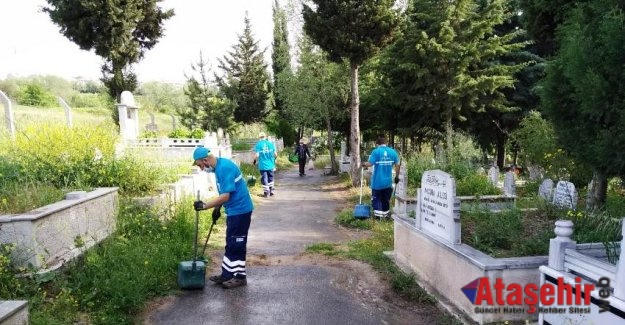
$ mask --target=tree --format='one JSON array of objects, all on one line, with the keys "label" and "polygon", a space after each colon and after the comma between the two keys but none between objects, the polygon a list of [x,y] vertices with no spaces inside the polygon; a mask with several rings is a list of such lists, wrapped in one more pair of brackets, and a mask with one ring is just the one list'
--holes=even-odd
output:
[{"label": "tree", "polygon": [[388,49],[384,71],[388,76],[390,84],[396,91],[405,114],[417,115],[421,120],[418,125],[425,127],[444,128],[447,150],[452,148],[453,121],[463,121],[470,111],[503,110],[509,109],[509,105],[502,90],[514,85],[513,75],[523,67],[525,63],[507,63],[502,61],[503,57],[524,47],[527,43],[514,41],[520,32],[497,33],[495,27],[500,25],[513,14],[505,11],[503,0],[496,0],[480,3],[473,0],[459,0],[454,2],[423,0],[414,0],[407,9],[407,20],[402,29],[402,37]]},{"label": "tree", "polygon": [[542,94],[543,106],[546,116],[553,122],[558,140],[569,153],[579,162],[592,168],[594,186],[589,193],[593,196],[590,208],[603,206],[605,202],[608,177],[625,175],[625,152],[620,148],[625,148],[625,90],[622,86],[625,82],[625,66],[623,65],[625,49],[625,19],[624,6],[620,0],[596,0],[579,5],[569,12],[570,16],[558,30],[557,38],[560,52],[548,66]]},{"label": "tree", "polygon": [[554,55],[557,51],[556,32],[559,25],[565,21],[568,11],[578,3],[585,2],[589,0],[519,0],[519,5],[522,10],[522,19],[530,37],[534,40],[536,53],[543,57],[549,57]]},{"label": "tree", "polygon": [[304,36],[299,41],[300,52],[298,69],[296,73],[282,72],[280,87],[278,93],[285,104],[285,113],[289,121],[296,125],[318,129],[325,129],[327,133],[327,141],[331,163],[331,173],[337,173],[338,166],[334,151],[334,126],[347,117],[346,109],[349,91],[347,80],[348,69],[346,65],[328,61],[322,51],[313,45],[308,37]]},{"label": "tree", "polygon": [[[84,50],[92,50],[105,60],[102,69],[103,76],[102,80],[112,98],[119,100],[119,96],[123,90],[134,91],[137,85],[137,79],[132,70],[132,64],[139,62],[143,57],[146,51],[154,47],[158,40],[164,33],[163,23],[174,15],[174,10],[163,11],[157,4],[162,0],[136,0],[116,1],[94,0],[46,0],[49,6],[43,8],[48,13],[52,21],[61,28],[61,33]],[[114,122],[118,124],[117,110],[113,109]]]},{"label": "tree", "polygon": [[348,59],[350,66],[350,95],[351,99],[350,108],[351,116],[350,139],[350,153],[352,184],[356,186],[360,185],[360,138],[358,76],[358,69],[366,60],[370,58],[391,41],[397,25],[397,14],[393,7],[395,1],[389,0],[311,0],[316,6],[315,11],[308,5],[303,5],[304,30],[308,36],[328,54],[330,59],[337,62]]},{"label": "tree", "polygon": [[229,100],[235,104],[234,117],[237,122],[247,123],[260,122],[268,114],[267,103],[269,96],[269,79],[267,71],[267,65],[264,61],[263,55],[264,51],[260,51],[258,47],[258,43],[252,35],[250,19],[246,15],[244,21],[245,25],[243,34],[239,36],[238,42],[219,62],[218,66],[223,72],[222,76],[215,76],[221,91]]},{"label": "tree", "polygon": [[140,85],[137,92],[140,95],[138,99],[142,105],[141,107],[152,111],[164,113],[174,113],[185,106],[186,96],[185,98],[184,90],[180,86],[162,82],[148,82]]},{"label": "tree", "polygon": [[188,76],[184,92],[188,99],[188,107],[184,108],[178,109],[178,113],[181,118],[181,123],[189,129],[200,129],[215,132],[219,128],[223,128],[226,132],[232,128],[235,124],[233,120],[234,104],[224,96],[220,94],[208,76],[209,71],[208,64],[203,58],[201,51],[199,60],[196,64],[192,64],[192,69],[196,74],[196,76]]}]

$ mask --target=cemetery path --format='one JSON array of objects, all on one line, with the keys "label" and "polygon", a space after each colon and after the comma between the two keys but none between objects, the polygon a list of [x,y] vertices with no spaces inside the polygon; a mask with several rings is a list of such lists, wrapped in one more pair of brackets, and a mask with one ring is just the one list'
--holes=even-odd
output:
[{"label": "cemetery path", "polygon": [[[404,301],[394,295],[387,285],[369,265],[357,261],[335,259],[323,256],[304,253],[306,247],[315,243],[345,243],[367,234],[340,228],[334,222],[334,218],[345,203],[343,196],[346,189],[341,187],[336,177],[323,176],[318,170],[312,170],[307,177],[299,177],[297,168],[278,173],[276,180],[276,195],[256,203],[249,234],[247,263],[248,285],[227,291],[208,281],[204,290],[181,292],[177,295],[159,299],[151,304],[141,317],[144,324],[389,324],[436,324],[442,312],[434,306],[422,306]],[[206,273],[218,273],[222,251],[215,251]]]}]

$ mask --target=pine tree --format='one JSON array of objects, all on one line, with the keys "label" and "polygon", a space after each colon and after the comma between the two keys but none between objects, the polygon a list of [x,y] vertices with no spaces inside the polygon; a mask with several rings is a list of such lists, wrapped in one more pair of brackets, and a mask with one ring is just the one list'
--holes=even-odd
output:
[{"label": "pine tree", "polygon": [[513,75],[523,67],[524,63],[503,64],[501,57],[525,47],[526,42],[515,42],[518,32],[496,35],[495,26],[501,25],[503,21],[509,17],[510,13],[505,13],[503,0],[494,0],[479,4],[472,0],[459,0],[454,2],[425,0],[415,0],[409,5],[407,21],[403,29],[403,37],[390,48],[387,56],[384,72],[388,75],[391,85],[402,98],[400,106],[406,110],[403,114],[411,114],[426,122],[423,126],[444,127],[447,149],[452,147],[453,120],[465,120],[467,112],[489,109],[504,110],[509,106],[502,90],[514,85]]},{"label": "pine tree", "polygon": [[365,61],[373,56],[391,40],[397,25],[397,15],[393,7],[395,1],[389,0],[311,0],[316,6],[315,11],[308,5],[303,6],[304,30],[308,36],[328,54],[330,59],[336,62],[348,60],[350,65],[351,97],[350,109],[351,113],[350,140],[350,155],[352,183],[355,187],[361,184],[358,176],[360,172],[360,114],[359,109],[360,101],[358,89],[358,69]]},{"label": "pine tree", "polygon": [[[273,21],[274,25],[273,36],[272,59],[273,78],[274,88],[275,89],[279,88],[280,81],[277,76],[283,73],[291,73],[291,64],[290,47],[288,41],[288,32],[285,12],[280,8],[277,0],[275,0],[273,8]],[[284,109],[284,105],[280,100],[278,95],[274,96],[275,104],[275,108],[280,112]]]},{"label": "pine tree", "polygon": [[625,15],[623,2],[615,0],[596,0],[576,6],[560,28],[557,39],[560,53],[549,64],[543,86],[542,100],[546,116],[553,122],[558,140],[569,153],[580,163],[593,169],[594,188],[589,193],[594,198],[591,203],[599,208],[605,203],[608,177],[625,175],[625,131],[625,90],[622,85],[625,84]]},{"label": "pine tree", "polygon": [[261,122],[268,113],[267,104],[269,90],[268,80],[267,65],[264,61],[263,52],[259,50],[258,43],[254,38],[252,34],[250,21],[246,13],[244,33],[238,37],[238,42],[219,62],[218,66],[224,73],[220,76],[215,76],[220,89],[226,97],[235,104],[234,117],[235,121],[245,123]]},{"label": "pine tree", "polygon": [[[118,100],[123,90],[134,91],[137,86],[137,79],[132,69],[132,64],[139,62],[143,57],[146,51],[152,48],[164,33],[163,22],[175,15],[173,10],[164,11],[157,5],[162,0],[130,0],[124,1],[86,0],[46,0],[49,6],[44,8],[54,23],[61,27],[61,33],[84,50],[94,50],[95,54],[103,58],[104,62],[102,69],[103,76],[102,80],[106,87],[111,98]],[[113,109],[113,120],[118,124],[117,109]]]},{"label": "pine tree", "polygon": [[212,85],[212,81],[208,77],[209,70],[207,62],[203,58],[201,51],[199,60],[196,64],[192,64],[192,69],[197,75],[188,77],[184,92],[188,99],[188,107],[181,109],[177,111],[181,119],[181,123],[189,129],[200,129],[213,132],[220,128],[224,129],[226,132],[234,126],[233,116],[234,106],[231,102],[222,95],[218,93],[217,88]]}]

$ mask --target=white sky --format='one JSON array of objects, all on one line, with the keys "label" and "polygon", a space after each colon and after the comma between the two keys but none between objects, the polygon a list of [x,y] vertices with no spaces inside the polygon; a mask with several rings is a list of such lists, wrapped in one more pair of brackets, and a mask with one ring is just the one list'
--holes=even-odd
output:
[{"label": "white sky", "polygon": [[[198,61],[200,49],[213,68],[217,68],[216,58],[222,57],[237,41],[237,35],[243,32],[244,24],[244,17],[246,10],[251,20],[253,34],[261,49],[266,49],[265,54],[266,62],[270,64],[271,47],[273,27],[272,18],[272,0],[164,0],[160,5],[166,9],[171,8],[175,9],[175,15],[164,23],[165,34],[151,50],[147,51],[143,61],[133,66],[140,82],[159,81],[181,83],[185,80],[184,73],[191,73],[190,64]],[[43,0],[0,0],[0,79],[6,78],[9,74],[22,77],[35,74],[60,76],[70,80],[78,76],[89,79],[98,79],[101,75],[100,70],[103,60],[93,53],[81,50],[59,32],[59,27],[52,23],[47,15],[39,9],[47,3]]]}]

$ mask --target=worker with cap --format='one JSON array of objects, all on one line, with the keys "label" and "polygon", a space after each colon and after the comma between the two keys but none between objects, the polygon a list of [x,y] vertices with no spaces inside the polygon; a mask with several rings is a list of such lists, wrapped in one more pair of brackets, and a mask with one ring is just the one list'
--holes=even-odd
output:
[{"label": "worker with cap", "polygon": [[204,147],[197,147],[193,152],[194,165],[206,172],[214,172],[217,184],[218,196],[207,202],[199,200],[193,203],[196,211],[213,208],[218,209],[223,205],[227,216],[226,221],[226,241],[225,252],[221,266],[221,274],[209,277],[209,279],[227,289],[246,285],[246,248],[248,232],[250,226],[253,204],[244,178],[238,166],[229,159],[216,157],[210,150]]},{"label": "worker with cap", "polygon": [[[390,213],[390,201],[393,191],[393,181],[396,185],[399,181],[399,155],[394,149],[387,146],[385,135],[379,135],[376,142],[377,146],[371,153],[368,161],[361,163],[362,167],[373,167],[373,174],[371,178],[372,200],[372,205],[375,219],[381,219],[389,217]],[[393,171],[395,167],[395,178],[392,177]]]},{"label": "worker with cap", "polygon": [[301,177],[306,176],[305,171],[305,166],[308,159],[312,157],[309,151],[308,147],[305,142],[304,139],[300,139],[298,145],[296,146],[294,154],[297,155],[298,159],[299,167],[299,176]]},{"label": "worker with cap", "polygon": [[275,161],[277,154],[274,144],[266,139],[266,134],[263,132],[259,132],[259,140],[255,146],[255,157],[254,164],[258,163],[258,168],[261,175],[261,182],[263,189],[263,196],[265,197],[274,195],[274,177],[273,172],[276,166]]}]

